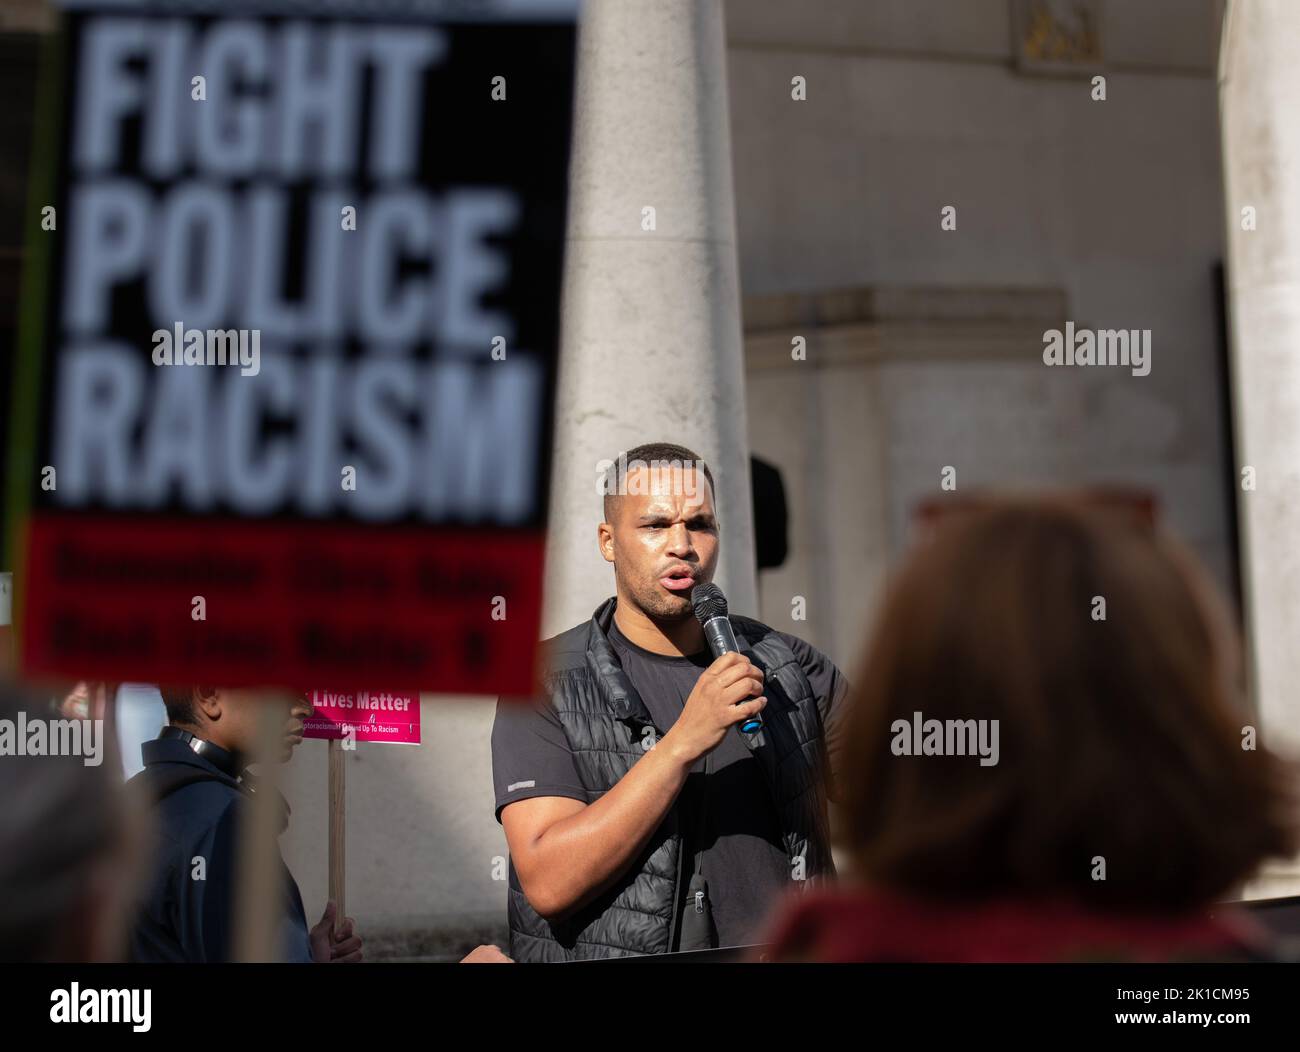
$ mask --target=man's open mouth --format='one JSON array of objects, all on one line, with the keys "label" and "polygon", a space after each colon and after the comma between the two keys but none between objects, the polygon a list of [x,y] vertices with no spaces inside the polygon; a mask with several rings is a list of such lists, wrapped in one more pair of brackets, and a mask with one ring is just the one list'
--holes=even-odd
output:
[{"label": "man's open mouth", "polygon": [[693,587],[696,578],[689,570],[681,569],[672,571],[659,579],[659,583],[665,588],[672,591],[686,591]]}]

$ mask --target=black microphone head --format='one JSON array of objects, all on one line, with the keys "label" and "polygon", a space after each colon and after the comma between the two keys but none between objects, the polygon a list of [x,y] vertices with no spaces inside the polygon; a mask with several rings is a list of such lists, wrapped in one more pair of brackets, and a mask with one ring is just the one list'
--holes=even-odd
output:
[{"label": "black microphone head", "polygon": [[726,617],[728,613],[728,603],[722,591],[716,584],[710,583],[697,584],[692,590],[691,600],[696,618],[703,624],[716,617]]}]

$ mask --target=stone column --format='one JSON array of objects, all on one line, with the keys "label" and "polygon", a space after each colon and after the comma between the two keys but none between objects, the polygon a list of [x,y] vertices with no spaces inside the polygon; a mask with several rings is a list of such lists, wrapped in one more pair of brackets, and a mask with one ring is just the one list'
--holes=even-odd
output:
[{"label": "stone column", "polygon": [[614,591],[612,569],[598,554],[595,529],[601,518],[597,463],[645,441],[670,441],[690,447],[705,457],[715,477],[722,543],[717,579],[737,612],[757,614],[723,20],[720,0],[585,0],[580,31],[559,380],[543,635],[549,636],[588,618],[597,605]]},{"label": "stone column", "polygon": [[1256,703],[1263,737],[1275,744],[1300,741],[1300,319],[1300,61],[1300,5],[1290,0],[1234,0],[1227,8],[1220,62],[1220,93],[1226,202],[1229,288],[1239,480],[1245,467],[1254,469],[1254,490],[1238,488],[1243,544],[1243,582]]}]

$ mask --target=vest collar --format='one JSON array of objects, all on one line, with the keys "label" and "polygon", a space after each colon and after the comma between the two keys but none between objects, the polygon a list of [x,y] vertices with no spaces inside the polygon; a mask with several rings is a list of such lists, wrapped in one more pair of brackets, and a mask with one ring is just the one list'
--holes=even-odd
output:
[{"label": "vest collar", "polygon": [[642,725],[654,725],[647,708],[623,671],[607,635],[617,600],[617,596],[606,599],[593,613],[586,655],[587,666],[592,670],[601,698],[619,720],[637,720]]},{"label": "vest collar", "polygon": [[[622,669],[608,636],[618,598],[614,596],[604,600],[593,613],[586,656],[587,665],[594,674],[598,689],[605,703],[619,720],[634,720],[641,725],[653,725],[648,709]],[[733,627],[740,649],[748,651],[752,645],[744,636],[738,624],[733,620]]]}]

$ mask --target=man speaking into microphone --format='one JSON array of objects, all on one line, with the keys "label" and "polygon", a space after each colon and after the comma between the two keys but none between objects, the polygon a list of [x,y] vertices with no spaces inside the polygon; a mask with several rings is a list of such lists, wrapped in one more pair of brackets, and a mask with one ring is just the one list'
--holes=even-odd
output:
[{"label": "man speaking into microphone", "polygon": [[[527,702],[499,700],[492,737],[496,814],[504,828],[511,855],[508,898],[511,957],[518,961],[564,961],[743,945],[753,941],[770,908],[784,891],[833,874],[827,821],[838,713],[848,683],[828,658],[800,639],[726,610],[725,597],[710,585],[720,551],[711,470],[697,454],[679,445],[655,443],[630,450],[612,462],[604,482],[604,520],[596,529],[600,553],[614,567],[615,595],[599,605],[591,619],[541,644],[543,697]],[[734,635],[736,651],[714,653]]]}]

